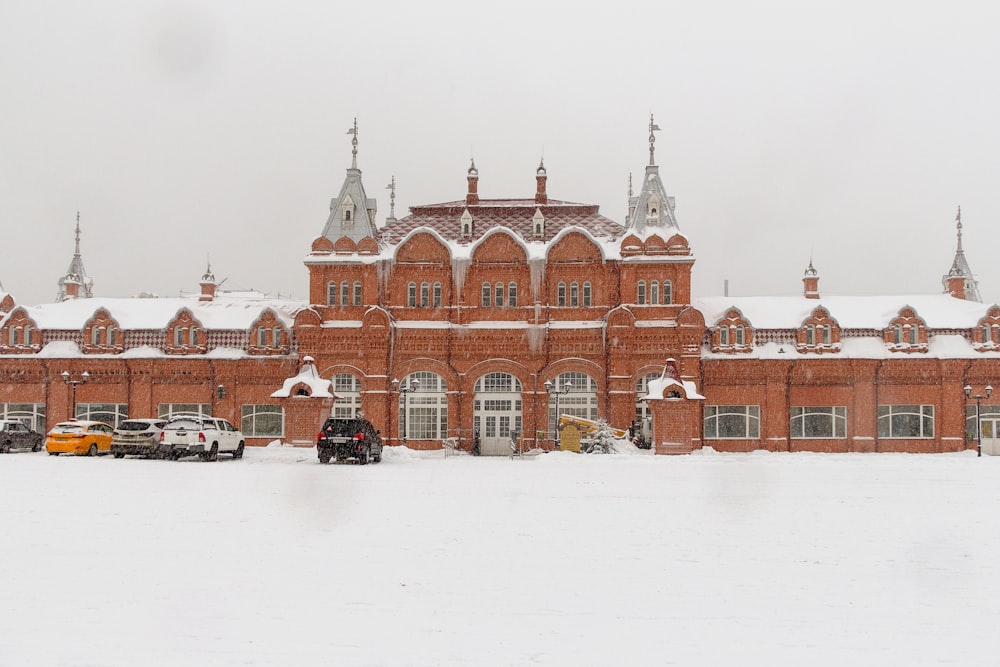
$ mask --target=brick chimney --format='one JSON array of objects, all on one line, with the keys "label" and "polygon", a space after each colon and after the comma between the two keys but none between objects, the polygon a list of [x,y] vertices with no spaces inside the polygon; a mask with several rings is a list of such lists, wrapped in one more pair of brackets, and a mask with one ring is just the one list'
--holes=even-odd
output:
[{"label": "brick chimney", "polygon": [[478,172],[473,159],[467,175],[468,189],[466,200],[466,205],[476,205],[479,203],[478,188]]},{"label": "brick chimney", "polygon": [[805,272],[803,279],[804,291],[805,298],[816,299],[820,299],[820,294],[818,288],[819,276],[810,259],[809,265]]},{"label": "brick chimney", "polygon": [[547,173],[542,159],[536,172],[536,185],[535,202],[541,204],[547,203],[546,185],[547,177]]}]

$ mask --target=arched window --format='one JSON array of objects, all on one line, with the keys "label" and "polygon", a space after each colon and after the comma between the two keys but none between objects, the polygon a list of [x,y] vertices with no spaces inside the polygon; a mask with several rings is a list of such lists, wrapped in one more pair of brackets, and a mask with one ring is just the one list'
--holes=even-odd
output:
[{"label": "arched window", "polygon": [[334,407],[333,416],[339,418],[351,418],[356,417],[358,412],[361,408],[361,386],[360,379],[349,373],[335,374],[333,381],[334,385],[334,392],[337,397]]},{"label": "arched window", "polygon": [[646,401],[641,399],[648,394],[648,386],[649,382],[660,377],[660,373],[651,373],[642,377],[636,382],[635,389],[636,394],[635,399],[635,412],[637,424],[642,424],[647,418],[651,419],[651,412]]},{"label": "arched window", "polygon": [[574,280],[570,285],[570,306],[575,307],[579,306],[579,284]]},{"label": "arched window", "polygon": [[646,302],[646,285],[645,281],[639,281],[637,287],[637,299],[636,303],[639,305],[644,305]]},{"label": "arched window", "polygon": [[272,339],[274,347],[280,347],[282,344],[282,327],[278,326],[274,326],[272,333]]},{"label": "arched window", "polygon": [[348,306],[350,303],[350,284],[346,281],[341,282],[340,291],[341,294],[340,303],[341,306]]},{"label": "arched window", "polygon": [[337,306],[337,281],[330,281],[327,285],[327,306]]},{"label": "arched window", "polygon": [[918,334],[919,330],[916,325],[911,325],[909,328],[909,343],[915,346],[918,342]]},{"label": "arched window", "polygon": [[432,304],[433,308],[440,308],[442,305],[442,286],[440,282],[435,282],[433,285],[433,300]]},{"label": "arched window", "polygon": [[984,343],[988,343],[992,342],[991,328],[989,324],[984,324],[982,328],[982,339]]},{"label": "arched window", "polygon": [[719,330],[719,342],[720,346],[729,346],[729,327],[726,325],[722,325]]},{"label": "arched window", "polygon": [[830,324],[822,325],[822,336],[824,345],[830,345],[832,342],[832,327]]},{"label": "arched window", "polygon": [[362,283],[359,281],[354,281],[354,292],[353,305],[358,306],[362,305]]},{"label": "arched window", "polygon": [[815,325],[810,324],[806,326],[806,344],[812,346],[816,345],[816,338]]},{"label": "arched window", "polygon": [[745,343],[745,328],[741,325],[735,326],[735,344],[738,346],[743,346]]},{"label": "arched window", "polygon": [[557,286],[557,306],[566,306],[566,284],[563,282],[559,282]]},{"label": "arched window", "polygon": [[492,286],[490,282],[483,282],[482,287],[481,305],[484,307],[491,307],[491,302]]},{"label": "arched window", "polygon": [[407,303],[408,307],[416,307],[417,292],[416,283],[414,282],[409,282],[407,289]]},{"label": "arched window", "polygon": [[662,302],[665,306],[673,303],[672,294],[672,282],[668,280],[663,282],[662,291]]},{"label": "arched window", "polygon": [[21,330],[19,327],[15,327],[11,326],[8,331],[9,335],[9,342],[10,346],[17,346],[19,342]]},{"label": "arched window", "polygon": [[509,307],[517,307],[517,282],[510,282],[508,285],[507,299]]},{"label": "arched window", "polygon": [[898,345],[902,343],[903,337],[902,329],[902,325],[896,324],[893,328],[893,343]]},{"label": "arched window", "polygon": [[96,327],[96,326],[91,329],[91,344],[95,346],[101,345],[101,334],[103,330],[103,327]]},{"label": "arched window", "polygon": [[494,305],[499,308],[503,307],[504,303],[504,284],[501,282],[497,282],[495,286],[495,294]]},{"label": "arched window", "polygon": [[[412,386],[416,388],[405,396],[401,392],[399,404],[400,429],[404,419],[403,408],[405,402],[407,414],[405,416],[407,438],[413,440],[440,440],[447,437],[448,427],[447,388],[444,379],[432,372],[415,372],[402,379],[402,386]],[[411,384],[414,379],[420,381],[415,385]]]},{"label": "arched window", "polygon": [[349,209],[345,209],[344,212],[344,220],[349,223],[352,219],[352,211]]},{"label": "arched window", "polygon": [[590,307],[592,304],[592,287],[590,282],[583,282],[583,288],[582,305],[585,307]]},{"label": "arched window", "polygon": [[657,305],[659,302],[659,283],[656,281],[651,281],[649,288],[649,300],[650,304]]},{"label": "arched window", "polygon": [[260,327],[257,331],[258,334],[257,339],[257,347],[268,347],[268,330],[264,327]]},{"label": "arched window", "polygon": [[189,336],[190,345],[195,347],[198,343],[198,332],[199,330],[197,326],[191,326],[189,330],[190,338]]},{"label": "arched window", "polygon": [[33,329],[31,325],[25,325],[23,329],[24,335],[24,345],[33,345]]},{"label": "arched window", "polygon": [[426,308],[430,305],[429,283],[422,281],[420,291],[420,303],[421,307]]},{"label": "arched window", "polygon": [[184,344],[184,340],[185,328],[181,327],[176,327],[174,330],[174,347],[182,347]]}]

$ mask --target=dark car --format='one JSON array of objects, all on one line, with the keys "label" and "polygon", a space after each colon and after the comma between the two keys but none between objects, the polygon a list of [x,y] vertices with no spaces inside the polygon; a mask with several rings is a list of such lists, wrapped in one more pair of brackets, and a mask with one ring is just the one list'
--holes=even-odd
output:
[{"label": "dark car", "polygon": [[325,464],[332,460],[341,461],[354,458],[358,464],[367,464],[370,460],[376,463],[381,462],[382,452],[382,443],[379,431],[374,428],[370,422],[362,418],[329,418],[325,422],[317,438],[317,450],[319,461]]},{"label": "dark car", "polygon": [[7,453],[13,449],[28,450],[35,452],[41,451],[44,441],[44,436],[17,420],[0,420],[0,452]]},{"label": "dark car", "polygon": [[121,458],[127,455],[154,456],[158,451],[161,431],[168,421],[165,419],[129,419],[124,421],[114,430],[111,445],[111,451],[115,458]]}]

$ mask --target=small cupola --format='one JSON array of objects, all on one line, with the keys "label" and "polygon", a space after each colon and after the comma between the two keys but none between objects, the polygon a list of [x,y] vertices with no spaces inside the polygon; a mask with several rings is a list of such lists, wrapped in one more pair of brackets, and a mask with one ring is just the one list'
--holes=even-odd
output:
[{"label": "small cupola", "polygon": [[82,283],[80,276],[74,273],[68,273],[62,279],[61,284],[63,291],[63,300],[76,299],[80,297],[80,290]]},{"label": "small cupola", "polygon": [[215,296],[218,284],[209,264],[200,281],[201,293],[199,297],[199,301],[204,302],[213,301]]},{"label": "small cupola", "polygon": [[536,211],[532,219],[532,233],[534,238],[543,238],[545,231],[545,218],[540,208],[536,208]]},{"label": "small cupola", "polygon": [[460,220],[461,236],[465,239],[471,239],[474,229],[473,218],[467,207],[463,213]]},{"label": "small cupola", "polygon": [[965,300],[966,296],[965,289],[966,277],[958,266],[953,265],[945,279],[946,286],[948,294],[955,298]]},{"label": "small cupola", "polygon": [[818,287],[819,275],[814,267],[811,258],[809,264],[804,273],[803,284],[804,294],[805,298],[816,299],[820,298]]},{"label": "small cupola", "polygon": [[542,159],[536,171],[536,185],[535,202],[541,204],[547,203],[546,183],[547,179],[547,173]]},{"label": "small cupola", "polygon": [[468,189],[466,199],[466,205],[476,205],[479,203],[478,186],[478,172],[473,158],[467,173],[467,177]]}]

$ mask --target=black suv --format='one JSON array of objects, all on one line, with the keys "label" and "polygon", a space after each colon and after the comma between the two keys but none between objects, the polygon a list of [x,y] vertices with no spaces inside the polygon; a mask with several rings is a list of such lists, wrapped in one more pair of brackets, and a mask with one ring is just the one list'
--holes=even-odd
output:
[{"label": "black suv", "polygon": [[317,438],[317,450],[319,461],[324,464],[329,463],[332,458],[339,462],[352,457],[360,464],[367,464],[370,460],[376,463],[381,462],[382,452],[382,443],[379,431],[375,429],[370,422],[362,418],[329,418],[325,422]]},{"label": "black suv", "polygon": [[29,449],[34,452],[40,451],[42,447],[44,438],[41,434],[29,428],[22,422],[15,420],[0,420],[0,452],[6,453],[13,449]]}]

